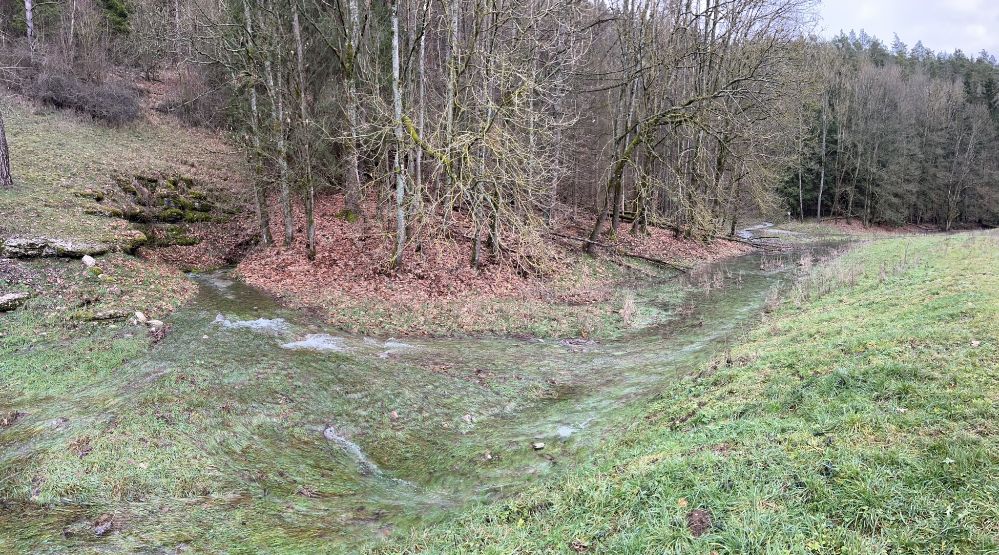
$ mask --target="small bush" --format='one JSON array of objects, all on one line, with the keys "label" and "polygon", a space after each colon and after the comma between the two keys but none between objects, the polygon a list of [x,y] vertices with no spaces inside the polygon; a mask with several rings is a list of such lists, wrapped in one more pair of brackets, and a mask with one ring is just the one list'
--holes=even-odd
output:
[{"label": "small bush", "polygon": [[136,92],[126,87],[111,83],[98,84],[87,82],[67,73],[50,71],[40,73],[32,84],[27,87],[25,91],[29,96],[58,108],[73,109],[91,116],[96,119],[112,125],[121,125],[138,118],[140,114],[139,101]]},{"label": "small bush", "polygon": [[156,110],[165,113],[172,114],[187,125],[199,127],[222,127],[226,122],[226,96],[224,92],[224,86],[215,75],[209,74],[205,75],[188,67],[180,72],[176,85],[171,87],[169,97],[157,106]]}]

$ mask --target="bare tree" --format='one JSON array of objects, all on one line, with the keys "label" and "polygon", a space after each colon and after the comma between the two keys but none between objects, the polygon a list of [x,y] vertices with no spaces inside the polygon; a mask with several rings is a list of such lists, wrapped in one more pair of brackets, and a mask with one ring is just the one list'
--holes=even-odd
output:
[{"label": "bare tree", "polygon": [[0,188],[13,188],[13,181],[10,168],[9,148],[6,136],[6,132],[3,114],[0,112]]}]

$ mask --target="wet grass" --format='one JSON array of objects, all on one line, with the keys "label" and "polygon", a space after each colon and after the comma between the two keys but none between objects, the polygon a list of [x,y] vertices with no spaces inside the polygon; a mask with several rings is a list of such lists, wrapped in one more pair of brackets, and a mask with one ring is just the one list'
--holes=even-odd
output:
[{"label": "wet grass", "polygon": [[997,423],[999,340],[995,325],[999,311],[999,236],[982,234],[890,239],[860,246],[800,285],[744,342],[697,373],[661,390],[653,403],[623,410],[631,415],[584,463],[506,503],[474,509],[460,518],[397,539],[375,550],[380,553],[418,552],[439,553],[981,553],[999,551],[999,441]]},{"label": "wet grass", "polygon": [[[385,354],[385,343],[348,337],[348,354],[282,350],[278,345],[320,331],[306,315],[282,308],[275,301],[236,282],[208,279],[195,304],[170,316],[171,334],[149,350],[139,327],[126,323],[75,328],[70,335],[31,340],[45,325],[34,318],[47,310],[40,304],[20,314],[3,340],[4,410],[24,413],[13,425],[0,431],[3,457],[0,483],[0,551],[29,551],[45,544],[52,552],[126,551],[154,547],[203,552],[356,552],[391,531],[437,522],[468,502],[506,496],[577,459],[596,440],[603,423],[567,442],[556,437],[557,427],[566,423],[580,427],[598,411],[608,411],[645,396],[632,382],[648,383],[675,375],[657,350],[618,346],[629,358],[618,365],[604,362],[608,351],[586,352],[595,346],[508,339],[438,340],[419,343],[409,354]],[[324,438],[324,427],[331,424],[362,448],[386,475],[370,476],[340,448]],[[285,332],[228,329],[214,322],[220,312],[230,321],[286,318]],[[719,309],[751,302],[764,285],[731,288],[717,301]],[[110,517],[113,528],[98,536],[97,524]],[[665,289],[649,292],[650,298],[670,302]],[[540,453],[530,447],[539,437],[549,445]],[[702,338],[704,331],[692,325],[691,337]],[[649,338],[663,349],[663,338]],[[58,295],[36,297],[35,304]]]}]

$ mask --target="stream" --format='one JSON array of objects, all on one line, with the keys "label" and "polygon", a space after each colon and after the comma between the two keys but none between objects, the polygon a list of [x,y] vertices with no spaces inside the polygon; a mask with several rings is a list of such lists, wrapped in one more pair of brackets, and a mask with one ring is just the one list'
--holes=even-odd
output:
[{"label": "stream", "polygon": [[347,335],[323,327],[313,313],[293,309],[222,272],[190,276],[200,286],[195,300],[170,317],[171,332],[141,360],[132,362],[118,396],[105,407],[110,414],[147,407],[167,424],[175,440],[159,442],[167,451],[181,444],[197,446],[197,455],[199,469],[216,473],[226,510],[243,511],[274,526],[343,546],[364,544],[384,535],[443,519],[470,503],[495,501],[585,459],[603,440],[620,433],[644,403],[677,377],[698,370],[756,323],[767,297],[790,278],[800,257],[817,254],[800,250],[779,255],[752,254],[702,267],[683,277],[648,279],[629,285],[638,306],[632,329],[616,340],[509,338],[376,338]]}]

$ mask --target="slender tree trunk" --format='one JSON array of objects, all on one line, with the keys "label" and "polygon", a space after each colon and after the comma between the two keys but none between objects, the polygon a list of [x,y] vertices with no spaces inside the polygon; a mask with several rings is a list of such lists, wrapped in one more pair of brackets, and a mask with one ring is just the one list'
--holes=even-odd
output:
[{"label": "slender tree trunk", "polygon": [[[279,173],[280,196],[284,227],[284,237],[283,242],[285,246],[290,246],[294,237],[294,232],[288,175],[288,166],[284,106],[283,82],[282,71],[277,71],[276,84],[271,61],[269,57],[265,62],[265,72],[272,104],[272,116],[277,148],[277,158]],[[280,65],[280,55],[277,63]]]},{"label": "slender tree trunk", "polygon": [[826,123],[826,107],[824,104],[822,112],[822,128],[821,155],[821,159],[820,180],[817,204],[817,213],[816,215],[817,221],[821,222],[822,198],[824,189],[826,169],[825,167],[826,163],[827,126]]},{"label": "slender tree trunk", "polygon": [[[423,137],[425,130],[426,108],[426,83],[427,77],[425,69],[426,51],[425,52],[427,30],[426,29],[426,23],[429,13],[423,13],[423,31],[420,36],[419,45],[418,76],[417,74],[418,86],[418,98],[417,129],[420,136]],[[415,152],[415,194],[421,196],[416,200],[421,203],[423,192],[423,149],[417,148]],[[429,10],[429,3],[426,8]]]},{"label": "slender tree trunk", "polygon": [[348,55],[349,56],[348,73],[346,77],[347,91],[347,116],[349,127],[349,136],[347,142],[346,180],[345,195],[345,208],[349,215],[361,215],[362,194],[360,176],[360,160],[359,149],[361,121],[360,108],[360,101],[357,81],[358,77],[359,47],[361,34],[359,9],[357,0],[349,0],[348,4],[350,23]]},{"label": "slender tree trunk", "polygon": [[77,0],[72,0],[70,12],[70,26],[69,31],[68,52],[70,61],[75,60],[75,27],[77,8]]},{"label": "slender tree trunk", "polygon": [[398,0],[391,0],[392,35],[392,81],[394,116],[395,151],[393,172],[395,176],[396,232],[396,246],[392,265],[399,268],[403,263],[403,257],[406,240],[405,195],[405,177],[402,166],[403,142],[402,103],[402,95],[400,73],[399,30]]},{"label": "slender tree trunk", "polygon": [[30,49],[33,53],[35,46],[35,37],[36,39],[34,24],[34,14],[33,12],[34,4],[33,0],[24,0],[26,32],[26,35]]},{"label": "slender tree trunk", "polygon": [[[448,3],[450,7],[447,44],[448,48],[446,64],[448,73],[445,94],[445,152],[448,158],[453,160],[453,149],[455,134],[455,125],[457,105],[457,92],[459,75],[458,70],[458,45],[460,38],[460,1],[452,1]],[[450,211],[458,196],[454,190],[460,185],[454,182],[451,174],[446,173],[446,193],[448,201],[444,209],[445,227],[452,216]]]},{"label": "slender tree trunk", "polygon": [[802,131],[804,125],[802,120],[803,118],[803,110],[799,114],[799,122],[798,153],[798,175],[799,217],[799,221],[804,221],[803,181],[804,149],[804,137]]},{"label": "slender tree trunk", "polygon": [[[251,69],[251,84],[249,88],[250,98],[250,119],[253,149],[251,156],[251,162],[254,168],[254,183],[253,188],[262,244],[269,247],[273,242],[270,231],[269,212],[266,187],[262,174],[262,155],[257,88],[257,76],[252,58],[248,58],[247,64]],[[243,0],[244,24],[247,40],[252,40],[253,33],[251,12],[248,0]]]},{"label": "slender tree trunk", "polygon": [[307,101],[307,96],[304,57],[304,42],[302,38],[299,17],[299,10],[297,0],[292,1],[292,20],[293,32],[296,44],[296,67],[299,84],[300,136],[302,150],[305,179],[304,203],[305,207],[307,244],[307,255],[310,260],[314,260],[316,255],[315,222],[314,213],[315,191],[312,173],[311,148],[308,130],[310,123]]},{"label": "slender tree trunk", "polygon": [[6,133],[4,121],[2,112],[0,114],[0,188],[6,188],[8,189],[13,187],[13,182],[10,169],[9,148],[6,138]]},{"label": "slender tree trunk", "polygon": [[182,58],[182,38],[180,4],[180,0],[174,0],[173,4],[174,12],[174,41],[176,61],[178,65]]}]

